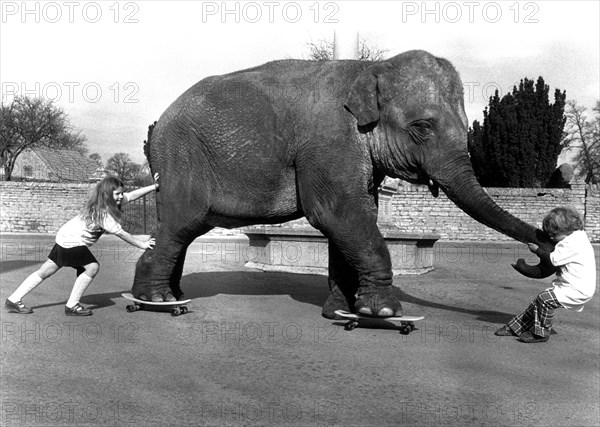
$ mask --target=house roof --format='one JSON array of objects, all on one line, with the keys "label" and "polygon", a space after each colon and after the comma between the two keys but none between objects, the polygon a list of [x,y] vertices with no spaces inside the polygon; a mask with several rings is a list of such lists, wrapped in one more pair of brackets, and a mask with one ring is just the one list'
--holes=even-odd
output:
[{"label": "house roof", "polygon": [[96,162],[91,159],[86,157],[75,151],[60,149],[51,149],[44,147],[37,147],[32,149],[40,158],[44,163],[51,173],[53,178],[61,181],[86,182],[92,177],[98,168]]}]

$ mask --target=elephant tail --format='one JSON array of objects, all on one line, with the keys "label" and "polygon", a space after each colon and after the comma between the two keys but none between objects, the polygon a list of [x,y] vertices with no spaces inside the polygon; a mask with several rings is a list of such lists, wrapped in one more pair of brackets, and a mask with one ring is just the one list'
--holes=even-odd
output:
[{"label": "elephant tail", "polygon": [[158,121],[154,121],[148,128],[147,138],[144,142],[143,146],[143,150],[152,174],[152,169],[151,152],[150,150],[152,134],[155,127]]}]

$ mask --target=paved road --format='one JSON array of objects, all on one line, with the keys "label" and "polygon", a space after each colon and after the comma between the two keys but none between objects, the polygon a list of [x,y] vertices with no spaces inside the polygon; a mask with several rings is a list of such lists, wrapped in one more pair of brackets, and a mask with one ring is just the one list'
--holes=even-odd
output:
[{"label": "paved road", "polygon": [[[600,313],[597,295],[582,313],[556,311],[555,334],[547,344],[525,345],[512,338],[494,337],[493,331],[526,305],[549,282],[521,278],[510,266],[511,261],[528,253],[523,245],[436,244],[436,270],[425,275],[397,277],[403,293],[405,312],[427,316],[409,337],[393,329],[358,329],[346,333],[341,322],[325,320],[319,314],[327,292],[326,277],[250,271],[243,268],[244,243],[237,240],[198,242],[191,247],[182,282],[186,295],[193,299],[190,313],[180,317],[145,312],[127,313],[120,293],[130,289],[139,252],[106,235],[93,250],[101,261],[101,270],[82,302],[94,308],[94,316],[85,318],[64,317],[63,306],[74,280],[74,270],[63,269],[25,299],[36,311],[30,316],[1,313],[2,357],[2,425],[287,425],[426,426],[430,425],[483,426],[596,426],[600,424],[599,398]],[[21,281],[44,260],[53,237],[4,235],[1,239],[1,297],[3,301]]]}]

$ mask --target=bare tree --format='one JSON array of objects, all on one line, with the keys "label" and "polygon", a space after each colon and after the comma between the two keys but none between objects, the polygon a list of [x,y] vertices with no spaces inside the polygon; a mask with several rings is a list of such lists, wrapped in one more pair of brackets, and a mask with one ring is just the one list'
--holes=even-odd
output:
[{"label": "bare tree", "polygon": [[56,138],[51,139],[47,145],[51,148],[64,149],[75,151],[79,153],[83,156],[87,156],[88,150],[84,143],[87,139],[81,131],[65,130],[59,134]]},{"label": "bare tree", "polygon": [[107,169],[114,173],[120,180],[125,181],[130,181],[134,179],[139,173],[142,167],[138,164],[132,161],[130,156],[126,153],[117,153],[107,160]]},{"label": "bare tree", "polygon": [[99,167],[103,167],[103,163],[101,155],[98,153],[93,153],[88,156],[88,157],[94,161],[97,165]]},{"label": "bare tree", "polygon": [[387,55],[389,51],[388,49],[381,49],[377,47],[373,46],[369,46],[365,38],[361,38],[359,42],[359,60],[380,61],[386,59]]},{"label": "bare tree", "polygon": [[593,109],[594,114],[591,118],[587,113],[587,108],[579,105],[574,101],[568,101],[565,113],[567,120],[565,128],[564,147],[569,150],[577,150],[573,159],[576,170],[576,175],[585,180],[586,183],[596,184],[600,183],[600,100]]},{"label": "bare tree", "polygon": [[[334,42],[325,39],[321,39],[316,42],[311,42],[307,43],[309,50],[308,59],[319,61],[333,60]],[[361,37],[359,40],[358,60],[379,61],[385,59],[388,51],[387,49],[380,49],[373,46],[369,46],[366,39]]]},{"label": "bare tree", "polygon": [[44,146],[52,148],[65,148],[74,149],[81,152],[85,152],[84,142],[86,138],[80,133],[73,132],[67,116],[62,109],[54,105],[52,101],[36,98],[31,98],[23,96],[18,96],[9,104],[0,104],[0,153],[1,165],[4,171],[4,180],[10,180],[17,158],[24,150],[38,146]]},{"label": "bare tree", "polygon": [[321,61],[325,61],[332,60],[333,56],[334,46],[332,41],[322,39],[315,42],[311,42],[307,43],[309,50],[308,59],[312,60]]}]

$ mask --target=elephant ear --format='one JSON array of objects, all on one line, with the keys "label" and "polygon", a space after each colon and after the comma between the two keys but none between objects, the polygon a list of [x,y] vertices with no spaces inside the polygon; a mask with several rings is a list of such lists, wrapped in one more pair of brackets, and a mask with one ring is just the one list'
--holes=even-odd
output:
[{"label": "elephant ear", "polygon": [[379,120],[378,87],[378,82],[381,74],[393,66],[390,63],[384,62],[372,65],[361,72],[352,85],[344,105],[345,109],[349,111],[357,120],[358,126],[362,127]]}]

